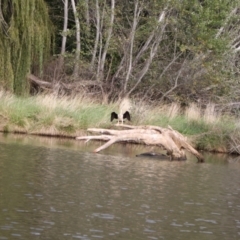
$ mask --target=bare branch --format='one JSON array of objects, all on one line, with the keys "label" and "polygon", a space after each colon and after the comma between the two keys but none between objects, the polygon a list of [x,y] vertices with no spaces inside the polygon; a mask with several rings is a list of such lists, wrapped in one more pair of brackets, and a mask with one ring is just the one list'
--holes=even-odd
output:
[{"label": "bare branch", "polygon": [[163,95],[160,100],[161,101],[170,93],[176,89],[179,85],[178,84],[178,80],[184,68],[184,65],[186,61],[186,59],[185,59],[182,65],[180,71],[179,69],[178,74],[176,78],[175,77],[175,82],[173,87],[163,94]]},{"label": "bare branch", "polygon": [[136,77],[138,79],[134,86],[131,88],[127,94],[128,95],[129,95],[135,90],[142,80],[145,75],[148,71],[153,59],[157,52],[157,50],[162,38],[162,33],[164,30],[166,26],[166,23],[162,28],[160,33],[158,33],[158,35],[152,45],[151,48],[148,59],[147,59],[145,64],[143,68],[140,72]]},{"label": "bare branch", "polygon": [[138,1],[135,3],[134,16],[132,27],[132,29],[130,34],[130,38],[129,49],[130,49],[129,53],[128,68],[126,78],[125,77],[124,90],[123,88],[124,94],[125,94],[127,90],[127,86],[130,78],[130,75],[132,71],[132,67],[133,51],[134,41],[137,25],[139,20],[139,16],[141,12],[141,8],[138,9],[139,2]]},{"label": "bare branch", "polygon": [[151,42],[155,35],[156,31],[159,27],[159,24],[163,22],[165,20],[166,12],[167,8],[165,8],[160,14],[158,20],[156,28],[154,29],[150,35],[140,51],[138,53],[134,61],[133,65],[137,65],[136,64],[139,60],[140,58],[143,54],[148,49]]},{"label": "bare branch", "polygon": [[234,8],[231,12],[227,17],[223,25],[218,31],[215,37],[216,38],[220,37],[220,35],[224,32],[225,28],[227,25],[227,24],[233,15],[237,13],[237,8]]}]

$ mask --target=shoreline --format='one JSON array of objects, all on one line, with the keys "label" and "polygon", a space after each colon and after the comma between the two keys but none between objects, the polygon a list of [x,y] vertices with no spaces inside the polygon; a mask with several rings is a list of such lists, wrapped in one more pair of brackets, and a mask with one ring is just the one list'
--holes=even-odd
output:
[{"label": "shoreline", "polygon": [[[41,137],[51,138],[62,139],[66,139],[78,141],[76,138],[81,136],[85,136],[88,134],[87,131],[88,130],[81,130],[81,135],[72,135],[60,133],[53,133],[55,134],[47,133],[30,133],[26,131],[15,130],[13,131],[5,132],[4,130],[0,129],[0,133],[8,135],[9,134],[32,136]],[[210,153],[215,154],[225,154],[231,156],[240,156],[240,154],[230,153],[229,152],[220,150],[221,151],[215,150],[198,149],[193,145],[192,145],[197,151],[202,152]],[[147,145],[139,143],[128,143],[130,144],[134,144],[142,146],[147,146]],[[92,140],[92,141],[96,142],[100,142],[103,140]],[[116,143],[115,144],[121,144],[121,142],[120,142]],[[164,150],[162,149],[160,148],[160,150]],[[156,145],[155,147],[157,147]],[[186,151],[187,153],[187,150]]]},{"label": "shoreline", "polygon": [[[87,135],[87,128],[113,128],[114,124],[110,121],[111,112],[115,111],[118,112],[119,108],[118,103],[103,104],[87,97],[75,96],[67,96],[57,97],[53,95],[39,95],[22,98],[0,90],[0,132],[5,133],[24,134],[49,137],[73,139],[80,136]],[[215,153],[233,154],[240,155],[240,148],[237,144],[240,140],[240,127],[238,119],[229,114],[219,112],[214,108],[214,104],[211,104],[205,109],[195,104],[189,104],[188,108],[183,109],[176,103],[166,105],[152,104],[141,102],[132,98],[131,121],[131,125],[147,125],[160,126],[164,128],[170,126],[188,138],[188,142],[197,150]]]}]

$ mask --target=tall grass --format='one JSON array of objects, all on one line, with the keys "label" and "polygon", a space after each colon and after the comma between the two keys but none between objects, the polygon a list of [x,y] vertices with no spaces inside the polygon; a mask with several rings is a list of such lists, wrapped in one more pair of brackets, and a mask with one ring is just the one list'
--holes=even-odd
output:
[{"label": "tall grass", "polygon": [[111,106],[103,105],[86,98],[80,97],[66,97],[64,96],[60,98],[52,95],[39,95],[34,97],[24,98],[20,98],[0,91],[0,129],[3,131],[16,132],[22,132],[40,134],[75,136],[79,132],[91,126],[96,126],[96,127],[109,125],[109,118]]},{"label": "tall grass", "polygon": [[[53,95],[39,95],[26,98],[22,98],[0,91],[0,130],[6,132],[22,132],[30,134],[41,134],[48,135],[69,136],[74,137],[82,134],[88,127],[97,127],[110,128],[114,126],[110,121],[110,115],[112,111],[118,111],[118,104],[102,104],[85,96],[77,96],[71,97],[65,96],[61,97],[57,97]],[[138,101],[133,101],[131,114],[132,120],[131,124],[136,125],[156,125],[166,127],[169,125],[183,134],[185,134],[194,145],[200,149],[240,153],[240,148],[237,143],[240,142],[239,125],[237,119],[229,115],[225,115],[217,111],[214,105],[210,103],[203,109],[199,106],[195,104],[191,104],[183,111],[179,105],[175,103],[170,105],[151,105]]]},{"label": "tall grass", "polygon": [[240,153],[240,146],[237,147],[236,141],[240,143],[240,132],[237,136],[236,132],[239,124],[239,129],[240,131],[240,126],[237,119],[232,116],[217,111],[214,104],[210,103],[204,108],[193,103],[183,111],[179,105],[175,103],[162,106],[154,106],[142,105],[141,107],[135,106],[138,111],[132,114],[140,119],[136,122],[139,124],[143,124],[158,125],[166,128],[169,125],[188,137],[188,138],[196,148],[210,151],[223,152],[229,152]]}]

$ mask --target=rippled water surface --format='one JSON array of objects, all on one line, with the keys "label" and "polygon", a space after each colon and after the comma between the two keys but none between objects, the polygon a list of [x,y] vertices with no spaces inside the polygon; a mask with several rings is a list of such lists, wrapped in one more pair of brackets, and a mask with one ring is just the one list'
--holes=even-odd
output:
[{"label": "rippled water surface", "polygon": [[0,239],[48,239],[52,240],[71,239],[122,239],[126,240],[145,239],[197,239],[201,240],[208,239],[240,239],[240,160],[232,159],[228,156],[206,155],[206,164],[197,164],[195,158],[189,157],[187,161],[179,162],[171,162],[148,158],[139,158],[134,156],[145,150],[135,145],[115,145],[99,154],[91,153],[100,143],[92,143],[84,144],[76,141],[18,136],[0,136]]}]

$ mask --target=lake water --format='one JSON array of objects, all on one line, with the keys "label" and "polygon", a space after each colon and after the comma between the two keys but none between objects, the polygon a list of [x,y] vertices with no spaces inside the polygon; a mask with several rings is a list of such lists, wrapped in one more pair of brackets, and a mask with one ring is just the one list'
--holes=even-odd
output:
[{"label": "lake water", "polygon": [[135,240],[148,239],[152,240],[159,239],[192,239],[196,240],[215,239],[240,239],[240,160],[224,155],[217,155],[205,154],[206,162],[198,165],[196,158],[189,156],[187,161],[175,162],[164,161],[143,157],[139,158],[134,156],[148,149],[137,145],[116,144],[98,154],[91,152],[102,143],[93,142],[86,144],[80,141],[17,135],[0,135],[0,240],[11,239],[47,239],[51,240],[72,239],[110,239]]}]

